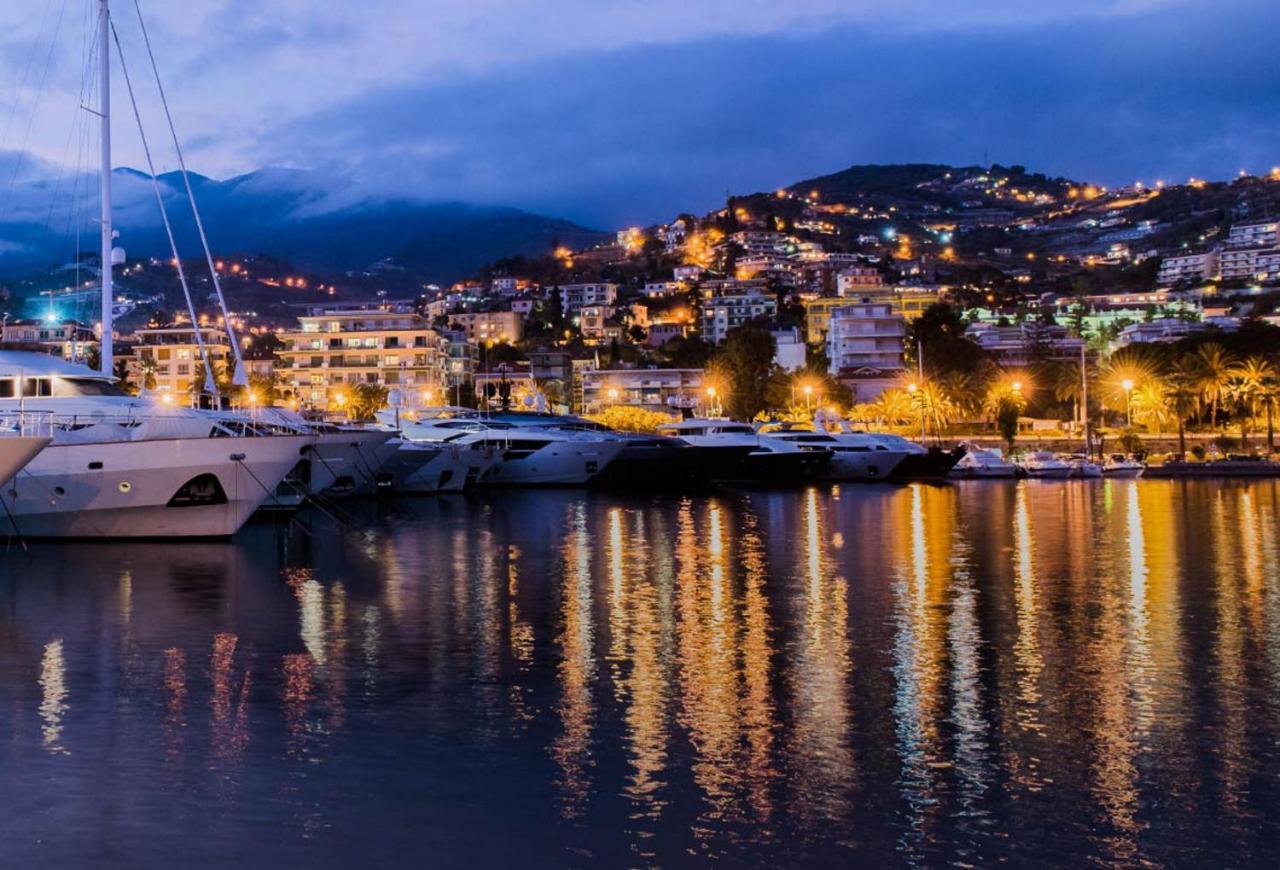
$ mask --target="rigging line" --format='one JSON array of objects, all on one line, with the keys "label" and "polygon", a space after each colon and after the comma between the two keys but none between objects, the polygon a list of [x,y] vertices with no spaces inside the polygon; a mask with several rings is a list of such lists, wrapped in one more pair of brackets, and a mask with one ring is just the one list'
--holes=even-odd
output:
[{"label": "rigging line", "polygon": [[0,151],[4,150],[7,144],[10,130],[17,111],[18,105],[21,101],[21,93],[25,88],[30,72],[33,67],[37,51],[41,43],[39,37],[43,33],[49,12],[53,5],[52,0],[47,0],[44,9],[35,37],[32,42],[31,47],[18,88],[14,92],[14,96],[3,134],[0,134]]},{"label": "rigging line", "polygon": [[3,205],[0,205],[0,212],[4,211],[8,206],[18,173],[25,158],[27,145],[29,141],[36,114],[47,80],[58,38],[66,12],[66,4],[65,0],[60,8],[46,57],[44,66],[36,92],[35,105],[28,119],[21,147],[18,149]]},{"label": "rigging line", "polygon": [[237,386],[248,386],[248,380],[239,346],[232,323],[232,318],[225,299],[197,204],[183,153],[171,114],[146,26],[141,12],[139,0],[134,0],[134,6],[176,154],[182,177],[215,292],[223,315],[225,329],[232,350],[235,367],[232,383]]},{"label": "rigging line", "polygon": [[[205,369],[205,391],[213,395],[218,394],[212,366],[199,324],[197,315],[175,239],[158,181],[149,145],[141,119],[117,30],[112,21],[111,32],[115,42],[121,69],[137,124],[154,190],[191,320],[193,330]],[[103,252],[109,257],[111,252]],[[109,266],[103,263],[104,270]]]}]

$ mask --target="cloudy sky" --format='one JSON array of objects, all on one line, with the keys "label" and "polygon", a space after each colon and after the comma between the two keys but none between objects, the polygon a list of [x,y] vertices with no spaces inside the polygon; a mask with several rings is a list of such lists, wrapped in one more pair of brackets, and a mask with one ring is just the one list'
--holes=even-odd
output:
[{"label": "cloudy sky", "polygon": [[[192,168],[220,178],[271,165],[313,169],[351,190],[516,205],[607,228],[710,207],[728,191],[762,190],[861,162],[1017,162],[1042,171],[1110,183],[1265,170],[1280,163],[1280,4],[1273,0],[767,0],[186,0],[141,0]],[[78,108],[84,48],[96,0],[6,0],[0,4],[0,151],[29,151],[19,174],[79,160]],[[161,135],[131,0],[114,0],[117,23],[155,140]],[[143,166],[132,118],[117,113],[117,164]]]}]

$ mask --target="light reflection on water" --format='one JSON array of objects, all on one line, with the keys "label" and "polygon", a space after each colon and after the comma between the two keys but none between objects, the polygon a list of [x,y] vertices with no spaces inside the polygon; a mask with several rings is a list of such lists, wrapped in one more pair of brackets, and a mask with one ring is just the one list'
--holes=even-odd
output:
[{"label": "light reflection on water", "polygon": [[0,562],[0,759],[7,783],[0,832],[13,863],[275,862],[339,865],[395,862],[668,865],[715,859],[735,864],[824,864],[861,859],[906,863],[1273,863],[1280,857],[1280,824],[1272,811],[1280,782],[1280,488],[1275,483],[1034,482],[825,489],[654,499],[550,491],[416,501],[368,513],[359,532],[304,514],[305,527],[255,525],[233,545],[31,547]]}]

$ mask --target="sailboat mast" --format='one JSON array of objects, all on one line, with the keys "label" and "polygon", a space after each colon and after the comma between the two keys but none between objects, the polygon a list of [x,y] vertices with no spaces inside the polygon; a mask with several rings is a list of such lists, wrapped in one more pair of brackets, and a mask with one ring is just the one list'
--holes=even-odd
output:
[{"label": "sailboat mast", "polygon": [[1081,368],[1081,398],[1080,403],[1082,428],[1086,459],[1092,459],[1089,426],[1087,357],[1086,356],[1087,340],[1081,346],[1080,364]]},{"label": "sailboat mast", "polygon": [[110,376],[113,371],[113,324],[112,307],[113,299],[112,258],[113,238],[111,212],[111,177],[109,32],[110,20],[108,0],[99,0],[99,102],[101,161],[100,175],[101,227],[101,282],[102,328],[100,346],[100,372]]}]

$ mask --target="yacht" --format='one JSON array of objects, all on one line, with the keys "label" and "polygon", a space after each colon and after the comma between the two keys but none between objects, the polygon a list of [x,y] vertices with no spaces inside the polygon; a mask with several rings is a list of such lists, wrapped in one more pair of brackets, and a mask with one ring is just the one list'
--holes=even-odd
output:
[{"label": "yacht", "polygon": [[210,412],[167,405],[161,400],[127,396],[115,385],[113,377],[41,352],[0,351],[0,418],[13,419],[33,414],[46,416],[51,440],[0,492],[10,530],[25,537],[70,537],[109,538],[230,537],[260,505],[272,500],[276,489],[315,437],[303,434],[275,435]]},{"label": "yacht", "polygon": [[1084,479],[1096,479],[1102,477],[1102,466],[1092,460],[1083,454],[1073,454],[1064,458],[1071,467],[1072,471],[1070,477]]},{"label": "yacht", "polygon": [[830,461],[820,475],[824,479],[838,481],[885,481],[909,454],[906,450],[893,449],[861,432],[819,432],[810,427],[798,427],[786,424],[767,424],[758,430],[765,438],[782,440],[803,447],[818,447],[830,450],[832,454]]},{"label": "yacht", "polygon": [[536,426],[532,421],[515,422],[508,417],[519,415],[489,415],[467,409],[445,408],[379,414],[379,421],[387,425],[394,417],[406,439],[417,442],[444,443],[461,449],[456,455],[469,465],[468,478],[486,485],[582,485],[593,479],[619,454],[625,445],[625,440],[609,433],[567,428],[552,419]]},{"label": "yacht", "polygon": [[749,448],[739,461],[731,463],[716,479],[725,481],[782,484],[796,483],[816,477],[824,471],[834,453],[827,445],[816,444],[809,446],[760,435],[749,425],[728,420],[711,418],[692,418],[658,427],[658,434],[677,438],[696,447]]},{"label": "yacht", "polygon": [[1110,478],[1137,478],[1142,476],[1145,471],[1145,465],[1139,461],[1123,454],[1112,454],[1102,466],[1102,476]]},{"label": "yacht", "polygon": [[950,473],[949,477],[963,479],[1008,479],[1016,477],[1020,469],[1015,464],[1005,460],[998,449],[981,448],[975,445],[967,445],[965,449],[965,454],[956,464]]},{"label": "yacht", "polygon": [[815,427],[835,436],[846,435],[858,435],[869,439],[886,450],[903,453],[903,459],[885,476],[888,480],[898,482],[913,481],[944,480],[965,453],[961,447],[948,451],[938,447],[927,447],[892,433],[868,432],[855,429],[849,422],[834,414],[821,411],[815,415]]},{"label": "yacht", "polygon": [[1025,455],[1020,464],[1022,469],[1028,477],[1043,479],[1065,479],[1072,476],[1073,467],[1050,451],[1034,451]]}]

